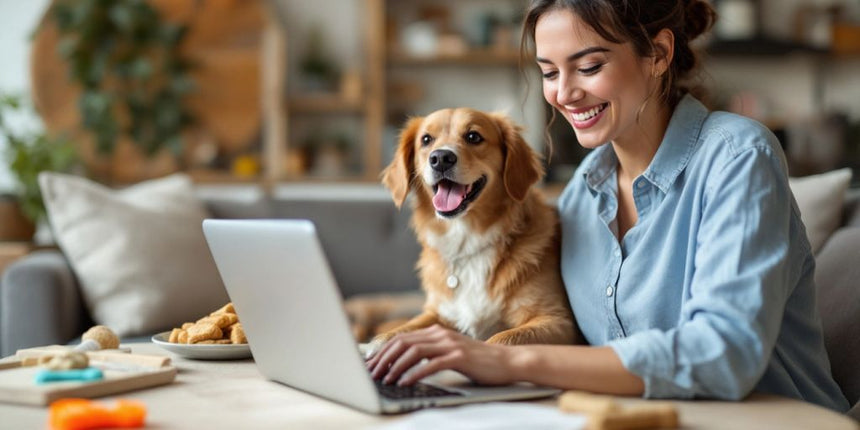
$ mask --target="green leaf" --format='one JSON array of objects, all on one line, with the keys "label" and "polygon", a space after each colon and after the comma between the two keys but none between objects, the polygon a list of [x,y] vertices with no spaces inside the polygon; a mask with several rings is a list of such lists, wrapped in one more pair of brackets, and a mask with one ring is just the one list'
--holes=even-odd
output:
[{"label": "green leaf", "polygon": [[133,32],[135,25],[135,21],[133,8],[127,2],[118,2],[111,6],[108,13],[110,20],[121,33],[129,34]]},{"label": "green leaf", "polygon": [[138,58],[133,61],[130,66],[131,73],[130,74],[131,77],[141,79],[139,80],[144,80],[152,76],[153,70],[152,64],[148,59],[144,57],[145,58]]}]

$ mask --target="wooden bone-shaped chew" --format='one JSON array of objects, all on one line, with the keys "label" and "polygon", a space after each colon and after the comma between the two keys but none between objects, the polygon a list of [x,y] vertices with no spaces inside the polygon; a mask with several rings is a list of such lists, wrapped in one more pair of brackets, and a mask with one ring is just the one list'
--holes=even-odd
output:
[{"label": "wooden bone-shaped chew", "polygon": [[623,408],[615,402],[611,396],[589,394],[584,392],[568,391],[559,396],[559,408],[566,412],[574,412],[586,414],[588,418],[588,429],[593,430],[618,430],[660,428],[677,428],[679,424],[677,411],[673,404],[665,403],[659,403]]},{"label": "wooden bone-shaped chew", "polygon": [[76,351],[69,351],[53,356],[52,355],[44,366],[48,369],[56,371],[75,369],[83,369],[89,366],[89,359],[84,352]]}]

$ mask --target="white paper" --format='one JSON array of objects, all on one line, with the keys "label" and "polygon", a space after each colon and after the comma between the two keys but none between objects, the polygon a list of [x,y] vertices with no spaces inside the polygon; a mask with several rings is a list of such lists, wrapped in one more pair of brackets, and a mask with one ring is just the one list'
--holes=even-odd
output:
[{"label": "white paper", "polygon": [[558,408],[524,403],[514,403],[496,402],[445,408],[428,409],[413,413],[389,425],[383,426],[382,430],[473,430],[492,429],[531,430],[576,430],[585,428],[586,419],[583,415],[561,412]]}]

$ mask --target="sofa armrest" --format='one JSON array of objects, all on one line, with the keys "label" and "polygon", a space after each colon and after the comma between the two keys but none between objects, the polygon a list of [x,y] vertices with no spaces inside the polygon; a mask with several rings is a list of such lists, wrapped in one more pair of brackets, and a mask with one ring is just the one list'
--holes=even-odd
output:
[{"label": "sofa armrest", "polygon": [[80,295],[78,282],[63,254],[57,250],[45,250],[32,253],[7,267],[0,283],[0,357],[14,354],[18,349],[34,346],[65,343],[82,333],[84,327],[88,324],[89,316],[85,309]]}]

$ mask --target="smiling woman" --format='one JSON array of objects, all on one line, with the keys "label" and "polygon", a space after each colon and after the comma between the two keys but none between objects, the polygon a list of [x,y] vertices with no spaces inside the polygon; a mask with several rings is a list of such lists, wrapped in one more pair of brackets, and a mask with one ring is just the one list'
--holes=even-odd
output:
[{"label": "smiling woman", "polygon": [[814,258],[789,187],[784,155],[776,138],[764,126],[746,118],[723,112],[711,112],[691,94],[687,84],[697,63],[689,43],[710,28],[716,16],[705,0],[535,0],[525,13],[523,40],[542,72],[545,101],[567,120],[581,145],[592,149],[558,199],[561,251],[559,269],[576,322],[589,345],[502,345],[483,342],[437,327],[401,334],[385,344],[369,363],[375,377],[408,385],[439,369],[455,369],[482,383],[530,382],[562,388],[650,397],[742,399],[755,390],[801,399],[843,412],[848,404],[832,378],[815,303]]}]

